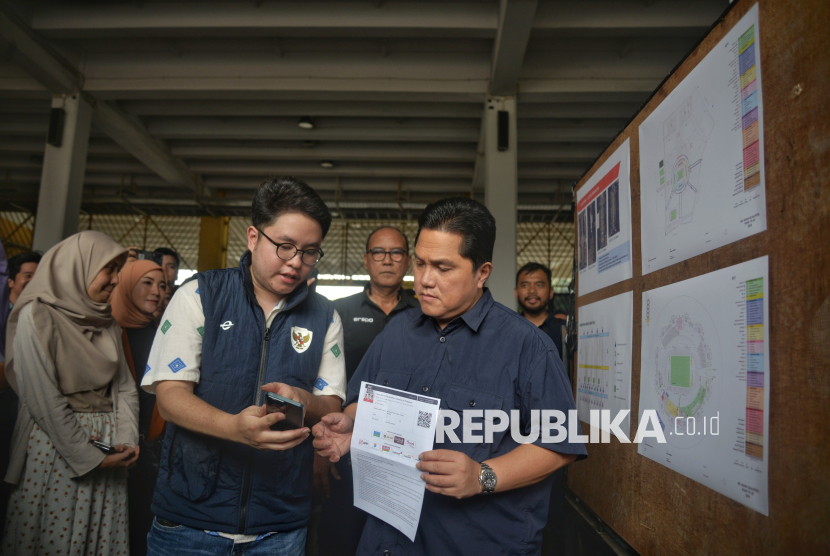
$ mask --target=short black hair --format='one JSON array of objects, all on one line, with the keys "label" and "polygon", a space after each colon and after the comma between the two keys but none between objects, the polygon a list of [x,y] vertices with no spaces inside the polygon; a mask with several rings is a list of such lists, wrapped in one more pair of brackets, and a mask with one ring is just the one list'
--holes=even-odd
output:
[{"label": "short black hair", "polygon": [[8,259],[8,266],[9,274],[8,278],[14,281],[21,269],[23,264],[30,263],[34,263],[39,264],[43,255],[40,252],[32,251],[30,252],[23,252]]},{"label": "short black hair", "polygon": [[162,256],[166,255],[171,256],[175,258],[177,267],[180,267],[180,257],[178,253],[171,249],[166,247],[160,247],[154,250],[154,254],[161,254]]},{"label": "short black hair", "polygon": [[385,225],[377,228],[372,231],[367,238],[366,243],[366,252],[368,253],[369,249],[369,245],[370,241],[374,234],[384,229],[391,229],[397,231],[403,238],[405,242],[405,246],[407,254],[409,251],[409,244],[407,236],[398,228],[390,225]]},{"label": "short black hair", "polygon": [[324,239],[330,227],[332,219],[328,208],[320,196],[305,182],[297,178],[289,177],[269,178],[260,185],[253,198],[252,205],[252,225],[261,230],[271,224],[281,215],[287,213],[303,213],[318,222],[322,229]]},{"label": "short black hair", "polygon": [[544,271],[547,276],[549,286],[551,285],[552,279],[552,273],[550,269],[546,266],[539,263],[533,262],[528,262],[519,269],[516,276],[516,286],[518,286],[519,278],[521,274],[526,272],[528,273],[540,270]]},{"label": "short black hair", "polygon": [[430,204],[424,209],[418,221],[419,227],[415,242],[416,244],[421,231],[425,229],[460,234],[463,239],[459,254],[463,257],[472,261],[474,271],[478,270],[484,263],[492,261],[493,252],[496,235],[496,221],[488,209],[482,204],[472,199],[461,197],[452,197],[439,200]]}]

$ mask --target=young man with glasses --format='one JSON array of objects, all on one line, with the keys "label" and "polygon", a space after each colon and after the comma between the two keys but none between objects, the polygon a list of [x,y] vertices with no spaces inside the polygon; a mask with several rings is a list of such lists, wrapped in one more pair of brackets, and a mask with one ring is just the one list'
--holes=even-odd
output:
[{"label": "young man with glasses", "polygon": [[[158,410],[168,424],[152,508],[156,518],[148,538],[148,555],[177,555],[188,550],[208,554],[230,553],[300,555],[305,551],[306,529],[310,514],[313,458],[309,430],[323,415],[340,409],[346,384],[342,324],[331,302],[316,293],[309,293],[306,281],[322,255],[321,244],[332,220],[324,202],[306,183],[291,177],[267,180],[258,190],[252,202],[252,223],[247,232],[249,250],[243,255],[238,268],[204,272],[179,288],[166,310],[152,348],[141,387],[156,393]],[[264,402],[267,391],[301,402],[305,409],[305,427],[275,432],[270,427],[285,418],[282,413],[267,414]]]},{"label": "young man with glasses", "polygon": [[[408,239],[399,229],[389,226],[383,226],[370,233],[367,239],[364,265],[369,275],[369,282],[363,292],[334,301],[335,307],[343,322],[347,379],[351,378],[373,341],[393,318],[407,310],[419,306],[413,290],[407,290],[400,287],[411,263]],[[319,554],[329,556],[354,556],[366,521],[366,513],[353,506],[353,485],[351,459],[348,455],[335,464],[320,456],[315,457],[315,482],[324,492],[321,522],[318,536]],[[329,471],[335,480],[330,480]]]}]

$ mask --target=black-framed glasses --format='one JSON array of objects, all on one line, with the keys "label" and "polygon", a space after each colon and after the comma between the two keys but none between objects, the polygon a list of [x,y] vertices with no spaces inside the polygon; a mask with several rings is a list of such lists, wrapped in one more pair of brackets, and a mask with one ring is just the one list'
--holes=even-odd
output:
[{"label": "black-framed glasses", "polygon": [[402,249],[394,249],[387,251],[381,248],[375,248],[368,251],[371,255],[374,260],[379,262],[384,260],[387,254],[389,254],[393,262],[401,262],[406,254],[406,251]]},{"label": "black-framed glasses", "polygon": [[309,266],[313,266],[325,255],[321,249],[307,249],[303,250],[299,249],[294,245],[290,243],[277,243],[269,237],[261,230],[257,228],[258,232],[276,246],[276,252],[278,257],[283,260],[288,261],[294,258],[298,252],[301,254],[301,262]]}]

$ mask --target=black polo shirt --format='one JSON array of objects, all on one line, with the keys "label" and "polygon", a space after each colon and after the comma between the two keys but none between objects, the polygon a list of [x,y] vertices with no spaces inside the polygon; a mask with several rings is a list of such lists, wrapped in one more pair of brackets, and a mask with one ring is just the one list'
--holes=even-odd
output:
[{"label": "black polo shirt", "polygon": [[562,357],[562,338],[561,327],[567,324],[565,320],[557,318],[550,312],[547,318],[539,328],[549,336],[553,341],[557,348],[560,358]]},{"label": "black polo shirt", "polygon": [[399,301],[396,307],[388,315],[368,297],[368,284],[364,291],[347,297],[335,300],[334,304],[343,324],[344,336],[344,350],[347,380],[351,379],[369,347],[375,338],[385,327],[390,320],[402,312],[414,307],[419,307],[419,303],[415,297],[413,291],[400,288],[399,293]]}]

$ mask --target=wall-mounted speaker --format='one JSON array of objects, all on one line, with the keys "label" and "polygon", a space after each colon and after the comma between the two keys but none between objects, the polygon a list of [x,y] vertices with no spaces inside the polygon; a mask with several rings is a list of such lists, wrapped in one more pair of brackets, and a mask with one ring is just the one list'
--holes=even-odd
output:
[{"label": "wall-mounted speaker", "polygon": [[64,129],[66,112],[63,108],[52,108],[50,114],[49,126],[48,128],[47,143],[58,148],[62,146],[62,137]]},{"label": "wall-mounted speaker", "polygon": [[498,111],[497,128],[498,150],[501,151],[505,151],[509,150],[509,111]]}]

